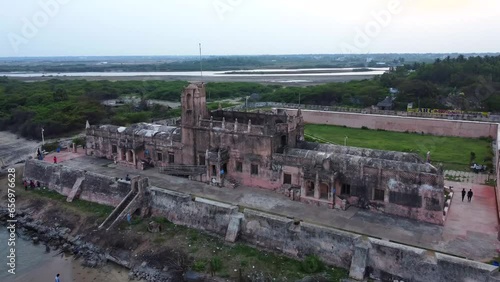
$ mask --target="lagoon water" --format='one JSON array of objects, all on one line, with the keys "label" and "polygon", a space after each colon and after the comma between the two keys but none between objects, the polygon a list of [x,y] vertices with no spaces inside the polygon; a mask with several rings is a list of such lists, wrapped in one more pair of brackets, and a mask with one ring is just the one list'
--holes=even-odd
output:
[{"label": "lagoon water", "polygon": [[81,267],[79,260],[74,260],[74,256],[69,256],[62,254],[58,254],[58,251],[47,253],[43,244],[35,245],[28,241],[18,237],[16,239],[16,269],[15,274],[8,273],[7,258],[9,246],[7,245],[7,241],[9,234],[3,225],[0,230],[0,281],[5,282],[35,282],[54,281],[55,275],[59,273],[61,282],[72,281],[99,281],[116,282],[129,281],[128,276],[128,270],[114,265],[109,265],[98,269]]},{"label": "lagoon water", "polygon": [[[355,71],[351,68],[325,68],[321,69],[266,69],[244,70],[245,73],[231,73],[236,72],[240,70],[218,71],[203,71],[203,76],[214,77],[269,77],[306,76],[347,76],[380,75],[386,72],[389,68],[370,68],[371,71]],[[106,77],[127,77],[150,76],[191,76],[195,77],[200,75],[200,71],[187,71],[185,72],[79,72],[57,73],[21,72],[0,73],[1,76],[27,78],[32,77]],[[322,71],[317,73],[311,73],[307,71]],[[281,73],[266,73],[279,71]]]}]

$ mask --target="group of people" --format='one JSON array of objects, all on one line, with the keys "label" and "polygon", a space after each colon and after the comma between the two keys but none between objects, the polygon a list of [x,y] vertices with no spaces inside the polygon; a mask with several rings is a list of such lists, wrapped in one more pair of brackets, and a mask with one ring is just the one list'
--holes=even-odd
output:
[{"label": "group of people", "polygon": [[469,202],[471,202],[473,195],[472,189],[470,189],[467,193],[464,187],[463,189],[462,192],[462,202],[463,202],[466,195],[467,195],[468,201]]},{"label": "group of people", "polygon": [[29,187],[32,189],[36,188],[35,187],[39,188],[41,187],[41,183],[38,181],[36,181],[36,183],[32,180],[31,179],[28,183],[28,180],[24,180],[23,183],[25,190],[28,190],[28,186]]}]

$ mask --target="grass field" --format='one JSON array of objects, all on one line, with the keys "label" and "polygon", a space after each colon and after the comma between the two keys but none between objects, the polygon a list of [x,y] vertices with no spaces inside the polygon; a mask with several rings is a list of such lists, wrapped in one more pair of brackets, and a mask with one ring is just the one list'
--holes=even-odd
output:
[{"label": "grass field", "polygon": [[306,140],[344,145],[346,135],[347,137],[347,145],[357,147],[417,153],[425,159],[426,153],[430,150],[432,163],[442,163],[447,170],[456,170],[469,171],[469,165],[472,151],[476,154],[475,162],[488,165],[491,169],[493,153],[491,146],[491,141],[486,138],[479,139],[425,135],[414,133],[404,133],[385,131],[351,128],[338,126],[322,125],[305,125]]}]

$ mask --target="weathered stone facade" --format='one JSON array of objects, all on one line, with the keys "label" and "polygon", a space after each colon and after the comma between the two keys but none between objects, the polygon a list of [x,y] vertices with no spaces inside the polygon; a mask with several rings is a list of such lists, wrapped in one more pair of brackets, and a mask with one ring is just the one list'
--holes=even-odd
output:
[{"label": "weathered stone facade", "polygon": [[238,184],[276,190],[286,194],[293,200],[331,207],[346,208],[350,205],[356,205],[387,213],[443,225],[444,183],[442,170],[424,162],[415,154],[366,149],[305,142],[302,112],[298,110],[295,115],[288,115],[284,110],[273,113],[257,113],[216,110],[209,112],[206,106],[206,96],[204,83],[188,85],[182,94],[182,118],[178,127],[142,123],[126,127],[108,125],[92,126],[87,129],[87,154],[114,160],[118,164],[143,169],[156,166],[162,172],[179,175],[225,187],[233,187]]}]

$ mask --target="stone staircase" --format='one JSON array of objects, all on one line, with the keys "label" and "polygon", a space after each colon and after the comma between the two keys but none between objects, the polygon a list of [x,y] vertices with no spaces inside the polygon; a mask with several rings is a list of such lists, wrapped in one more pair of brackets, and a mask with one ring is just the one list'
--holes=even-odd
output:
[{"label": "stone staircase", "polygon": [[132,189],[117,207],[113,211],[99,227],[99,229],[104,229],[108,230],[114,227],[119,221],[124,219],[127,213],[134,211],[134,208],[138,208],[143,197],[144,191],[138,184],[140,178],[136,178],[131,181],[131,185]]},{"label": "stone staircase", "polygon": [[107,230],[111,229],[117,222],[120,219],[124,219],[122,218],[126,215],[125,212],[128,206],[135,200],[138,195],[137,191],[132,190],[125,198],[113,211],[108,217],[99,227],[99,229],[103,229],[104,228]]},{"label": "stone staircase", "polygon": [[84,181],[85,177],[78,177],[73,186],[71,191],[66,200],[68,202],[72,202],[75,197],[79,194],[82,182]]}]

